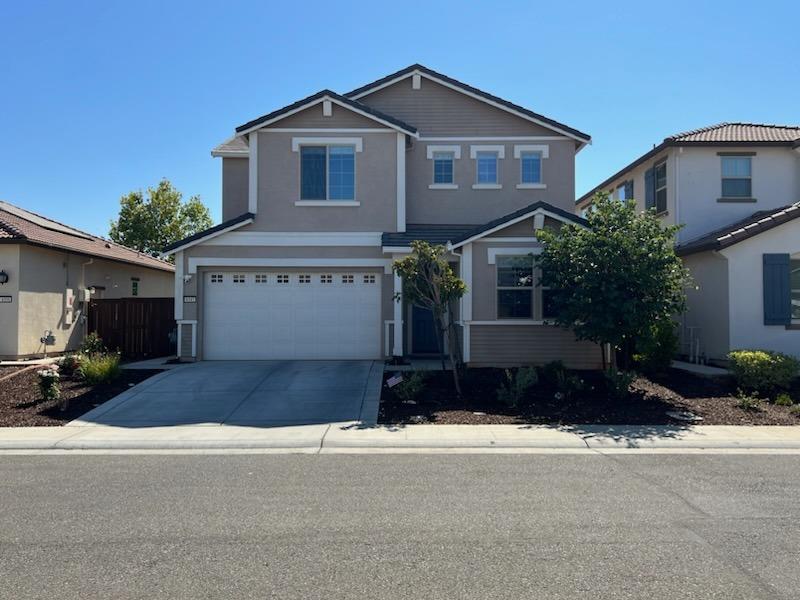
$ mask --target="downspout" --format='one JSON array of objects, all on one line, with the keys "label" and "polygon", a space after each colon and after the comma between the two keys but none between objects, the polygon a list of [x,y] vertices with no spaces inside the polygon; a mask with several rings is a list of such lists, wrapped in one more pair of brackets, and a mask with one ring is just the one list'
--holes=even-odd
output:
[{"label": "downspout", "polygon": [[83,302],[84,294],[83,290],[87,289],[85,281],[85,267],[94,263],[94,259],[90,258],[88,261],[81,264],[81,281],[79,291],[81,298],[81,303],[85,305],[81,310],[82,332],[82,336],[84,339],[88,332],[88,302]]}]

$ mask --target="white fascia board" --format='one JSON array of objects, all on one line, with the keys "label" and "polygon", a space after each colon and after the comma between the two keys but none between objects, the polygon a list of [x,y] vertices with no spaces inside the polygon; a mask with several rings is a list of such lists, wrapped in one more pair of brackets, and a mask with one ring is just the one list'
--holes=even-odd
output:
[{"label": "white fascia board", "polygon": [[430,75],[426,73],[415,70],[379,85],[368,89],[350,98],[356,100],[382,89],[413,75],[418,75],[455,91],[526,120],[537,124],[580,142],[581,146],[591,143],[589,139],[585,139],[551,124],[522,113],[500,103],[496,102]]},{"label": "white fascia board", "polygon": [[565,136],[449,136],[442,137],[438,136],[429,137],[420,135],[419,140],[423,142],[530,142],[553,141],[565,140],[570,139]]},{"label": "white fascia board", "polygon": [[363,138],[359,137],[336,137],[328,136],[324,137],[321,136],[317,137],[293,137],[291,143],[292,152],[298,152],[303,145],[351,145],[355,147],[355,151],[359,153],[363,152]]},{"label": "white fascia board", "polygon": [[426,155],[427,159],[433,159],[433,154],[436,152],[452,152],[456,160],[461,158],[461,145],[427,145],[426,150]]},{"label": "white fascia board", "polygon": [[242,258],[220,257],[190,257],[188,260],[189,274],[196,274],[198,267],[268,267],[291,268],[340,267],[349,268],[383,268],[385,273],[391,273],[391,260],[387,259],[355,258]]},{"label": "white fascia board", "polygon": [[251,223],[253,222],[252,217],[241,222],[210,234],[206,236],[193,240],[176,248],[161,254],[161,257],[165,257],[179,252],[196,245],[206,243],[207,241]]},{"label": "white fascia board", "polygon": [[332,247],[380,247],[382,232],[273,232],[247,231],[245,232],[230,232],[206,242],[205,245],[216,246],[278,246],[305,247],[309,246]]},{"label": "white fascia board", "polygon": [[381,252],[386,253],[408,254],[412,252],[412,248],[409,246],[383,246]]},{"label": "white fascia board", "polygon": [[505,158],[505,145],[499,145],[484,144],[480,145],[470,145],[470,159],[477,159],[477,152],[496,152],[500,160]]},{"label": "white fascia board", "polygon": [[354,107],[328,96],[324,96],[271,119],[260,123],[238,133],[238,135],[244,135],[268,126],[273,123],[278,122],[288,117],[301,111],[327,101],[379,123],[396,131],[400,131],[416,138],[420,137],[417,132],[410,131],[367,112]]},{"label": "white fascia board", "polygon": [[212,157],[228,158],[247,158],[249,155],[249,151],[214,151],[210,152]]}]

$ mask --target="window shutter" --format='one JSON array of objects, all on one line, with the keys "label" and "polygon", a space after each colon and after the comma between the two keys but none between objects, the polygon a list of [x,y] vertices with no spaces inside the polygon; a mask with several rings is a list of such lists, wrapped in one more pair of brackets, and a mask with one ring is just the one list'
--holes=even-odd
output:
[{"label": "window shutter", "polygon": [[633,180],[629,180],[625,182],[625,196],[626,200],[634,199],[634,184]]},{"label": "window shutter", "polygon": [[645,186],[645,208],[650,209],[655,207],[655,175],[654,168],[651,168],[646,171],[644,176]]},{"label": "window shutter", "polygon": [[763,285],[764,307],[764,325],[787,325],[791,323],[790,263],[790,254],[763,254]]}]

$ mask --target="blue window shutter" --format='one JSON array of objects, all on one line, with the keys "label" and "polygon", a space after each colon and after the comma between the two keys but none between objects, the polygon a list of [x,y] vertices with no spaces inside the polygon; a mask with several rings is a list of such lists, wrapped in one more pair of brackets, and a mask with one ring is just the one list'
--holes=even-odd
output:
[{"label": "blue window shutter", "polygon": [[645,186],[645,209],[655,208],[655,173],[653,168],[651,168],[646,171],[644,176]]},{"label": "blue window shutter", "polygon": [[791,323],[790,261],[790,254],[763,254],[763,286],[764,308],[764,325],[787,325]]}]

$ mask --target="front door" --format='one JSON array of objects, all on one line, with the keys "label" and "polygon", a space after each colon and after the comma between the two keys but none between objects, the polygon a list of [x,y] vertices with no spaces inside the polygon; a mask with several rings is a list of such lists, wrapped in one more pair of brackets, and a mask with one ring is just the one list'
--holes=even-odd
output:
[{"label": "front door", "polygon": [[432,311],[422,307],[412,306],[412,354],[439,354],[439,349],[437,342],[437,332]]}]

